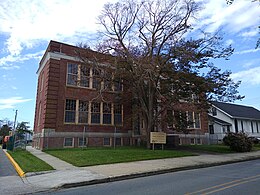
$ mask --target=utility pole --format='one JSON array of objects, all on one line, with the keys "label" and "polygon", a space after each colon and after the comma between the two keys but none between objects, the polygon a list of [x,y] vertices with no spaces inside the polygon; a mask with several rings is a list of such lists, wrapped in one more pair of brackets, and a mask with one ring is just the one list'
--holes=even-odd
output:
[{"label": "utility pole", "polygon": [[12,151],[14,151],[15,141],[15,133],[16,123],[18,110],[15,110],[15,116],[14,120],[13,133],[13,146]]}]

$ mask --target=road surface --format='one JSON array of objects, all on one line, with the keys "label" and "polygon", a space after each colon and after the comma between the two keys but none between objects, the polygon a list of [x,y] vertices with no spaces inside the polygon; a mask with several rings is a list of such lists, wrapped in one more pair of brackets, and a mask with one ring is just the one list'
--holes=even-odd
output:
[{"label": "road surface", "polygon": [[[238,163],[213,167],[184,171],[145,177],[115,182],[86,186],[75,188],[66,189],[51,192],[51,194],[58,194],[66,195],[75,194],[79,195],[98,194],[113,195],[117,194],[132,195],[150,195],[165,194],[170,195],[187,194],[237,194],[235,195],[244,194],[260,194],[260,189],[259,185],[260,181],[260,159],[256,160]],[[50,194],[49,192],[41,194]]]}]

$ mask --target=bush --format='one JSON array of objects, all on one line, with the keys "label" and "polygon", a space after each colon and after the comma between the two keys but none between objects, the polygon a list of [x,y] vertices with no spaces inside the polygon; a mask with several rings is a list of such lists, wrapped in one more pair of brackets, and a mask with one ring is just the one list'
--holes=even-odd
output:
[{"label": "bush", "polygon": [[250,152],[252,150],[252,146],[253,146],[252,142],[245,133],[239,132],[241,133],[228,133],[223,139],[223,143],[228,146],[230,146],[230,149],[237,152]]}]

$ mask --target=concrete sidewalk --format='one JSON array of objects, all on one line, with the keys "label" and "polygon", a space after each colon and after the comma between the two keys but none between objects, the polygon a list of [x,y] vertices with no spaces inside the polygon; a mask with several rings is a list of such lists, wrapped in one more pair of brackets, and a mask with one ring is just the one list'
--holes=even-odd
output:
[{"label": "concrete sidewalk", "polygon": [[26,147],[29,151],[39,158],[45,161],[57,170],[41,173],[27,173],[25,178],[23,180],[24,185],[35,191],[43,191],[61,188],[73,187],[92,184],[107,182],[138,177],[151,175],[175,171],[206,167],[254,159],[260,159],[260,151],[247,153],[241,153],[214,155],[203,154],[199,156],[186,157],[165,159],[142,161],[123,163],[82,167],[75,167],[59,159],[40,151],[30,147]]}]

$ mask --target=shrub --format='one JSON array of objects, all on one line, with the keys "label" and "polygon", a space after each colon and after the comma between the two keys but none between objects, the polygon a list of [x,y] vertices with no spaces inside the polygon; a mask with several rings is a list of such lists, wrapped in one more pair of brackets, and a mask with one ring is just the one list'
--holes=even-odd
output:
[{"label": "shrub", "polygon": [[252,146],[253,146],[252,142],[245,133],[239,132],[241,133],[228,133],[223,139],[223,143],[226,145],[230,146],[230,149],[237,152],[248,152],[252,150]]}]

